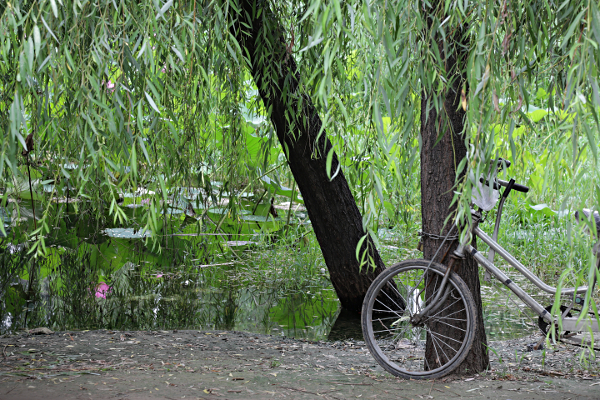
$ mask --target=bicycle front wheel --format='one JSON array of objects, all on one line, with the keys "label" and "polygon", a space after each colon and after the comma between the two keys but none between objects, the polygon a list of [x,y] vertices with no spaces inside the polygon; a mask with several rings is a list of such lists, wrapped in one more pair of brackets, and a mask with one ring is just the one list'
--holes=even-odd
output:
[{"label": "bicycle front wheel", "polygon": [[362,328],[365,341],[372,355],[385,370],[396,376],[415,379],[433,379],[441,377],[453,371],[465,358],[473,344],[476,311],[471,293],[462,279],[457,274],[451,273],[440,299],[444,302],[425,315],[419,323],[414,323],[412,317],[423,310],[435,297],[440,290],[442,279],[446,271],[446,266],[424,260],[409,260],[394,265],[380,274],[371,285],[364,300],[362,312]]}]

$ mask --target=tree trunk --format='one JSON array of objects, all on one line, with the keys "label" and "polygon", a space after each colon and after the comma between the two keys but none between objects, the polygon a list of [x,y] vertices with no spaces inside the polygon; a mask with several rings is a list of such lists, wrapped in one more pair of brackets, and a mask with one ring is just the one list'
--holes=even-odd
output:
[{"label": "tree trunk", "polygon": [[[361,310],[363,299],[371,282],[385,267],[375,246],[363,227],[362,218],[342,170],[331,181],[327,174],[326,158],[333,147],[322,129],[322,123],[315,107],[299,83],[300,79],[293,56],[287,46],[278,19],[269,8],[268,3],[258,0],[239,0],[239,11],[231,29],[251,70],[252,75],[276,132],[302,196],[331,277],[332,283],[343,307],[356,312]],[[367,234],[360,251],[368,263],[361,266],[356,257],[356,249],[359,242]],[[330,167],[332,176],[340,164],[336,154]]]},{"label": "tree trunk", "polygon": [[[424,259],[432,259],[443,240],[428,237],[427,233],[444,236],[450,230],[451,222],[444,224],[448,215],[454,210],[451,205],[454,194],[453,190],[456,180],[456,168],[467,152],[463,133],[465,113],[461,106],[461,91],[465,78],[463,73],[466,62],[465,58],[458,59],[452,54],[445,58],[445,69],[450,72],[452,84],[443,95],[443,110],[438,112],[433,105],[433,98],[423,90],[421,104],[421,136],[422,140],[421,157],[421,181],[422,239]],[[455,372],[456,374],[475,373],[485,370],[489,364],[486,335],[483,320],[478,267],[471,255],[467,254],[461,265],[457,266],[455,270],[468,286],[474,298],[477,311],[475,324],[476,328],[474,343],[468,356]],[[435,261],[447,264],[450,256],[457,246],[457,242],[447,242],[440,251]],[[440,43],[439,50],[443,56],[444,48]],[[447,336],[451,336],[451,331],[443,333]]]}]

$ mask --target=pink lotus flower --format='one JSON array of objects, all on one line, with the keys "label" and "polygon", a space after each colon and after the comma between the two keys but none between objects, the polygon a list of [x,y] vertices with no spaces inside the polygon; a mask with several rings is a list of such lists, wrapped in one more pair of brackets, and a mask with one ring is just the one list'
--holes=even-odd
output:
[{"label": "pink lotus flower", "polygon": [[101,282],[96,286],[95,291],[95,295],[97,298],[101,298],[106,299],[106,296],[112,291],[112,287],[105,283],[106,282]]},{"label": "pink lotus flower", "polygon": [[101,84],[106,86],[106,87],[109,92],[113,92],[115,89],[116,84],[114,83],[110,80],[107,82],[105,82],[104,79],[101,83]]}]

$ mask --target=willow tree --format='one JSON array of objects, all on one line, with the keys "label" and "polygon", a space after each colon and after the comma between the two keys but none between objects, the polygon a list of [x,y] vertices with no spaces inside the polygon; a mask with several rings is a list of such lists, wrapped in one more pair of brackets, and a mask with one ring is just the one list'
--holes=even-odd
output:
[{"label": "willow tree", "polygon": [[[249,182],[258,183],[266,171],[279,167],[265,155],[262,163],[247,163],[243,105],[252,97],[250,108],[271,122],[251,134],[268,148],[276,136],[306,202],[310,217],[338,293],[347,307],[356,309],[371,277],[383,266],[375,248],[381,221],[411,223],[421,189],[421,207],[426,258],[439,243],[430,238],[469,216],[470,189],[492,157],[506,154],[524,177],[532,167],[524,156],[528,138],[521,132],[538,135],[540,130],[532,122],[532,111],[542,113],[548,134],[569,145],[572,156],[567,164],[561,157],[547,158],[545,168],[557,170],[555,184],[580,189],[592,197],[592,188],[580,188],[579,161],[588,153],[593,173],[597,175],[600,16],[596,2],[581,0],[559,3],[538,0],[456,1],[429,3],[406,0],[273,2],[247,0],[179,2],[52,1],[8,3],[0,27],[2,33],[0,106],[3,134],[0,162],[4,199],[20,196],[28,162],[39,178],[55,182],[51,194],[40,198],[43,208],[37,229],[26,233],[36,240],[33,250],[44,253],[44,240],[62,207],[51,201],[76,187],[72,195],[84,199],[99,220],[107,217],[126,225],[128,219],[118,201],[121,190],[155,192],[143,213],[146,229],[161,230],[159,209],[170,200],[169,187],[188,186],[209,171],[218,171],[227,182],[230,213],[237,214],[236,204]],[[485,368],[484,331],[479,317],[479,342],[461,370],[471,372]],[[479,301],[479,279],[473,266],[467,262],[460,272]],[[541,88],[546,93],[544,108],[534,111],[530,104]],[[30,133],[34,144],[27,157],[21,156]],[[564,191],[565,204],[580,205]]]}]

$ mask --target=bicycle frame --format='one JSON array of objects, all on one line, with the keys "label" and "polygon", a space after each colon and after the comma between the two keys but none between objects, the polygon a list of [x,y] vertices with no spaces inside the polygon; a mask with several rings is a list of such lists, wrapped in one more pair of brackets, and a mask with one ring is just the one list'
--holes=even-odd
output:
[{"label": "bicycle frame", "polygon": [[[474,257],[478,264],[482,266],[498,280],[509,288],[519,298],[548,323],[553,324],[557,323],[556,319],[540,304],[522,289],[480,252],[471,246],[469,242],[472,234],[479,238],[490,247],[490,251],[496,253],[539,288],[547,293],[555,295],[558,290],[554,287],[550,286],[545,283],[516,259],[493,238],[489,236],[478,227],[482,215],[479,211],[471,210],[472,222],[463,240],[459,245],[454,255],[460,258],[464,257],[465,251],[469,253]],[[586,331],[590,328],[595,332],[600,332],[600,325],[597,320],[585,319],[577,320],[580,318],[570,317],[565,317],[572,306],[561,316],[562,326],[564,331]],[[595,278],[592,287],[584,286],[573,288],[565,288],[560,291],[561,295],[573,295],[585,293],[589,290],[593,290],[595,283]],[[500,215],[497,216],[499,221]]]}]

